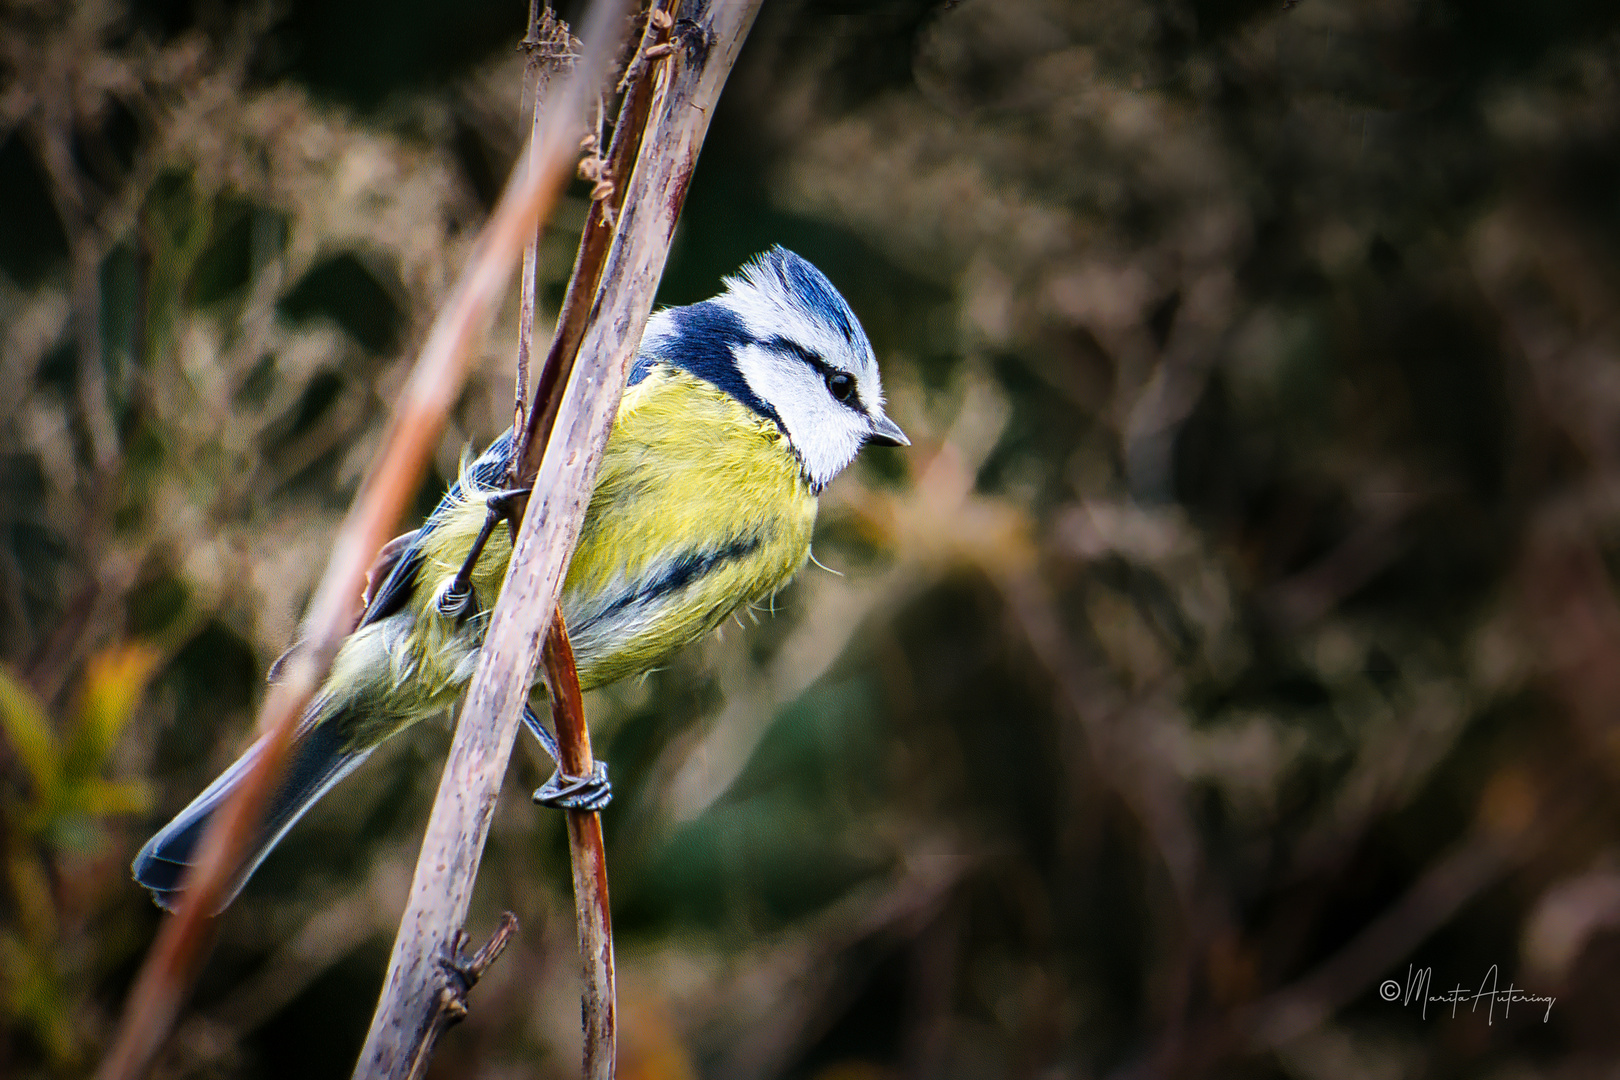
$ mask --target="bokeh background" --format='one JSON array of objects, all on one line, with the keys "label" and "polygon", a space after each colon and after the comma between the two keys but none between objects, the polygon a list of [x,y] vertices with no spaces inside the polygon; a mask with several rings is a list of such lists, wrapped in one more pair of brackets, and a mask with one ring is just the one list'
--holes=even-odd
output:
[{"label": "bokeh background", "polygon": [[[871,450],[824,498],[814,566],[779,598],[646,678],[593,695],[587,706],[619,795],[606,816],[621,979],[621,1075],[629,1078],[1158,1077],[1613,1077],[1620,1047],[1620,7],[1610,0],[769,0],[716,116],[661,292],[665,304],[704,299],[743,259],[779,241],[821,265],[865,321],[911,450]],[[0,22],[0,1075],[57,1078],[91,1071],[159,917],[125,869],[143,837],[195,794],[247,741],[267,665],[287,644],[407,366],[521,143],[524,0],[289,0],[253,8],[206,0],[10,0]],[[347,1076],[379,986],[448,734],[428,724],[381,753],[297,828],[224,918],[207,972],[157,1072],[163,1077]],[[474,936],[510,907],[523,929],[438,1052],[434,1077],[571,1077],[578,1061],[577,959],[560,818],[528,803],[544,764],[520,743],[475,897]],[[445,437],[419,508],[509,416],[514,313],[506,311]],[[1416,972],[1472,996],[1492,973],[1551,1004],[1408,1004]],[[586,204],[577,185],[542,248],[545,304],[554,311]]]}]

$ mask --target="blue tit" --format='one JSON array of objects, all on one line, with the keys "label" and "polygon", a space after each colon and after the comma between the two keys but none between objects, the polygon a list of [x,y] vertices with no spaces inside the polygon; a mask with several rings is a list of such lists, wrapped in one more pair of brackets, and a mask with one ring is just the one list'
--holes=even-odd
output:
[{"label": "blue tit", "polygon": [[[714,629],[738,607],[776,594],[807,562],[819,494],[867,444],[909,445],[900,428],[886,416],[880,375],[871,345],[850,307],[826,277],[803,258],[777,247],[746,265],[713,300],[656,312],[649,320],[612,430],[560,599],[583,688],[597,687],[647,670]],[[450,708],[469,683],[510,556],[510,530],[498,527],[513,448],[509,431],[467,467],[423,525],[384,550],[378,587],[301,722],[288,768],[236,890],[308,808],[392,734]],[[133,875],[166,908],[178,900],[179,882],[207,822],[263,751],[260,740],[140,850]],[[610,792],[604,771],[590,777],[553,776],[535,797],[550,805],[594,809],[604,805]],[[530,706],[523,720],[555,761],[556,744]]]}]

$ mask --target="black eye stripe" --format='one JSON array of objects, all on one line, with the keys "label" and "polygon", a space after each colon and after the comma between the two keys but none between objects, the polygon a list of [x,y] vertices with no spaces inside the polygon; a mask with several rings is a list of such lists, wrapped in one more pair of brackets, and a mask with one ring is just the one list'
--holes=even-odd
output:
[{"label": "black eye stripe", "polygon": [[781,336],[775,336],[765,343],[776,350],[793,354],[819,372],[824,375],[833,370],[819,354],[797,342]]},{"label": "black eye stripe", "polygon": [[[817,353],[797,342],[779,335],[764,342],[768,347],[794,355],[820,374],[828,386],[829,393],[842,404],[858,412],[863,412],[858,394],[854,388],[857,384],[853,374],[832,366]],[[850,379],[851,391],[847,396],[841,398],[833,388],[831,382],[836,375]]]}]

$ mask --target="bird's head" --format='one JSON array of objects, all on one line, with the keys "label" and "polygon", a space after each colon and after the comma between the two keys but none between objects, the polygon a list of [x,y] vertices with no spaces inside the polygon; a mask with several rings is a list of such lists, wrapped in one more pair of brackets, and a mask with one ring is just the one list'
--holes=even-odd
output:
[{"label": "bird's head", "polygon": [[850,463],[864,444],[910,445],[902,430],[885,414],[881,379],[872,347],[849,305],[825,276],[802,257],[777,246],[744,266],[736,276],[725,278],[726,291],[710,301],[661,313],[649,327],[645,350],[713,382],[780,426],[801,462],[807,479],[819,491]]}]

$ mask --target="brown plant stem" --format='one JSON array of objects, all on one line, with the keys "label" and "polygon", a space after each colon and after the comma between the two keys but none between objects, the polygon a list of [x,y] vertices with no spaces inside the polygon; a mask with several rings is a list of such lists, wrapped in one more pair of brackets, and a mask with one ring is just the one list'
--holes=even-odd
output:
[{"label": "brown plant stem", "polygon": [[[528,53],[528,89],[532,113],[530,142],[531,167],[536,164],[532,157],[538,146],[546,116],[544,105],[547,89],[554,75],[567,69],[572,60],[571,49],[574,42],[566,26],[539,0],[531,0],[529,30],[520,46]],[[514,395],[514,441],[521,446],[525,442],[530,360],[537,305],[537,269],[538,249],[542,223],[537,220],[535,230],[524,251],[520,292],[519,326]]]},{"label": "brown plant stem", "polygon": [[464,382],[474,343],[505,290],[522,248],[565,185],[577,150],[575,121],[607,67],[607,30],[621,11],[616,4],[599,4],[591,10],[599,44],[549,104],[542,149],[507,187],[433,327],[398,402],[378,456],[336,538],[333,552],[305,619],[305,646],[292,657],[283,678],[270,688],[257,725],[270,736],[264,754],[214,820],[200,844],[198,862],[188,874],[179,909],[164,924],[130,992],[116,1037],[97,1074],[103,1080],[123,1080],[143,1075],[171,1027],[211,940],[210,921],[227,891],[284,765],[295,727],[353,624],[366,569],[394,530]]},{"label": "brown plant stem", "polygon": [[[595,159],[597,184],[572,273],[530,413],[524,403],[537,301],[530,280],[535,249],[530,245],[521,300],[514,438],[520,452],[513,457],[512,487],[528,484],[539,464],[539,451],[550,437],[561,398],[559,390],[571,372],[623,202],[625,186],[613,180],[628,175],[639,152],[653,97],[653,69],[644,61],[650,50],[663,44],[672,25],[675,0],[664,0],[649,10],[640,47],[625,76],[626,88],[609,153]],[[616,1063],[616,985],[605,853],[599,815],[593,812],[569,811],[566,815],[582,974],[583,1075],[613,1077]],[[560,766],[568,775],[590,776],[594,764],[573,655],[561,611],[556,609],[543,649],[543,661],[561,757]],[[544,31],[534,26],[532,10],[530,38],[542,38]],[[511,519],[514,535],[522,510]]]},{"label": "brown plant stem", "polygon": [[[615,1074],[616,1048],[616,997],[614,955],[606,866],[600,817],[597,812],[569,810],[567,821],[582,973],[583,1075],[588,1078],[611,1077]],[[590,776],[595,764],[585,721],[575,660],[561,611],[556,609],[543,647],[543,663],[562,760],[558,763],[565,773],[576,776]]]},{"label": "brown plant stem", "polygon": [[[516,540],[506,578],[493,612],[429,822],[382,993],[357,1069],[357,1078],[402,1077],[427,1024],[441,976],[435,962],[466,920],[470,896],[519,720],[531,686],[614,417],[650,308],[714,105],[758,8],[758,0],[688,4],[691,28],[672,64],[659,65],[644,147],[623,196],[623,207],[579,349],[591,362],[575,368],[567,380]],[[611,1048],[587,1049],[597,1080],[614,1064]],[[529,442],[544,429],[530,423]]]}]

